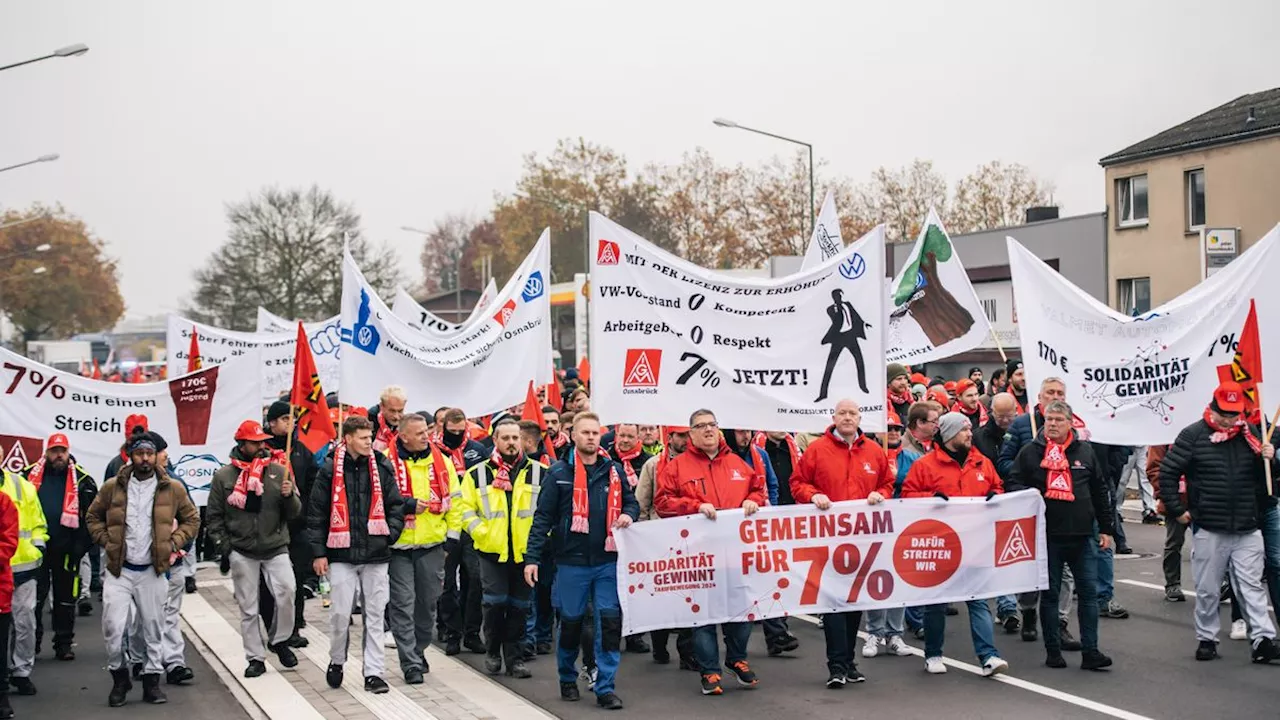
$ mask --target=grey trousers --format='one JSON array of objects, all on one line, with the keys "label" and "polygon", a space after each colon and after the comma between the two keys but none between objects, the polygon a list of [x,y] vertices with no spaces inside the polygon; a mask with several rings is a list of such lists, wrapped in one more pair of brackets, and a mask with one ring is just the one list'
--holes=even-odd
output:
[{"label": "grey trousers", "polygon": [[104,580],[102,618],[103,633],[109,671],[126,668],[126,635],[129,629],[131,607],[136,606],[142,633],[142,643],[145,648],[144,674],[160,674],[163,670],[163,652],[162,643],[164,610],[167,591],[167,577],[150,569],[138,571],[122,568],[118,578],[107,571]]},{"label": "grey trousers", "polygon": [[1264,544],[1260,530],[1245,534],[1217,533],[1200,528],[1193,531],[1191,562],[1196,589],[1195,613],[1196,638],[1201,641],[1216,641],[1220,630],[1220,614],[1219,603],[1221,582],[1225,572],[1230,568],[1234,581],[1235,600],[1248,624],[1251,642],[1263,637],[1275,639],[1275,629],[1268,613],[1268,595],[1262,581],[1264,562]]},{"label": "grey trousers", "polygon": [[[182,635],[180,614],[184,593],[184,575],[180,564],[170,570],[167,582],[167,592],[163,612],[161,650],[161,662],[164,670],[168,671],[180,666],[185,666],[185,641]],[[136,605],[130,608],[129,627],[126,637],[126,657],[129,664],[145,664],[146,656],[146,646],[139,614]]]},{"label": "grey trousers", "polygon": [[12,599],[12,622],[13,632],[11,672],[12,677],[30,677],[35,657],[35,631],[36,625],[35,610],[37,579],[31,579],[15,587]]},{"label": "grey trousers", "polygon": [[364,677],[382,677],[385,671],[384,634],[384,615],[388,600],[388,564],[364,564],[330,563],[328,576],[331,584],[330,633],[330,663],[340,665],[344,664],[348,654],[351,613],[358,588],[362,596],[363,642]]},{"label": "grey trousers", "polygon": [[1181,584],[1181,561],[1186,532],[1188,527],[1172,517],[1166,517],[1166,539],[1163,551],[1163,569],[1166,588]]},{"label": "grey trousers", "polygon": [[389,585],[390,603],[388,611],[391,630],[396,643],[402,671],[407,672],[411,669],[423,670],[424,666],[423,651],[431,644],[434,628],[436,607],[443,590],[445,554],[442,546],[438,545],[429,548],[392,550],[389,571]]},{"label": "grey trousers", "polygon": [[259,620],[259,579],[264,580],[276,604],[276,615],[270,633],[269,644],[274,645],[287,641],[294,629],[294,601],[295,582],[292,565],[288,553],[284,551],[266,560],[257,560],[233,551],[231,555],[231,564],[235,599],[240,610],[242,639],[246,660],[251,661],[265,659]]}]

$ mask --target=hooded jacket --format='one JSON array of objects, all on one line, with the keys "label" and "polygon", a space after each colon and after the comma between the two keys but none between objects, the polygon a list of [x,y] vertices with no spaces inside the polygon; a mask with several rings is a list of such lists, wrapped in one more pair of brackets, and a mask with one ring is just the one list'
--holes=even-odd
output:
[{"label": "hooded jacket", "polygon": [[567,459],[553,464],[542,482],[524,559],[526,563],[535,564],[548,557],[552,557],[557,565],[593,566],[616,562],[618,553],[606,551],[608,498],[611,469],[617,473],[621,487],[621,513],[638,521],[640,512],[638,503],[621,464],[600,454],[587,471],[589,533],[572,533],[574,478],[577,453],[573,451]]},{"label": "hooded jacket", "polygon": [[809,444],[791,478],[792,495],[797,503],[810,503],[815,494],[825,494],[832,502],[866,499],[873,491],[887,499],[893,497],[896,470],[891,470],[887,457],[879,445],[860,432],[851,443],[845,441],[836,431],[833,425],[820,437]]},{"label": "hooded jacket", "polygon": [[659,517],[670,517],[696,514],[703,503],[711,504],[718,510],[736,509],[749,500],[763,507],[767,500],[765,482],[752,467],[731,451],[722,437],[714,459],[691,443],[684,453],[670,459],[659,475],[654,498],[654,509]]}]

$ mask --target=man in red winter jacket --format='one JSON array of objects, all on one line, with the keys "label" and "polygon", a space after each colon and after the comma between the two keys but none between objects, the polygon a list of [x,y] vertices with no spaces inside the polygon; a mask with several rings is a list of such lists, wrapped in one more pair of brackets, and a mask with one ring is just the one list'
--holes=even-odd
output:
[{"label": "man in red winter jacket", "polygon": [[[833,423],[821,437],[810,442],[791,478],[791,490],[796,503],[813,503],[817,509],[826,511],[836,502],[851,500],[865,500],[872,506],[892,497],[895,471],[891,473],[887,457],[879,445],[860,432],[860,412],[855,401],[845,399],[838,402],[833,417]],[[838,689],[849,683],[863,682],[866,678],[856,667],[854,656],[862,612],[827,613],[823,619],[829,674],[827,688]]]},{"label": "man in red winter jacket", "polygon": [[[972,445],[973,428],[970,419],[964,414],[954,411],[943,415],[939,422],[939,433],[932,450],[913,464],[902,489],[902,498],[937,498],[946,502],[952,497],[983,497],[987,500],[1003,492],[1002,481],[990,460]],[[967,600],[972,640],[984,677],[1006,672],[1009,664],[1001,658],[993,643],[993,621],[986,599]],[[926,672],[933,674],[942,674],[947,671],[941,655],[946,618],[946,604],[929,605],[924,612]]]},{"label": "man in red winter jacket", "polygon": [[11,615],[14,584],[11,560],[17,550],[19,539],[19,521],[17,509],[8,493],[0,492],[0,658],[5,658],[0,664],[0,720],[6,720],[15,716],[8,698],[9,679],[8,674],[8,660],[10,653],[9,640],[12,620]]},{"label": "man in red winter jacket", "polygon": [[[709,410],[697,410],[690,418],[690,447],[683,453],[669,460],[657,478],[653,507],[661,518],[699,514],[714,522],[718,510],[743,509],[744,515],[750,516],[767,503],[764,479],[749,465],[730,450],[721,433],[715,415]],[[740,684],[748,688],[756,687],[758,679],[747,663],[747,648],[752,626],[749,621],[721,624],[726,649],[725,662]],[[715,625],[694,628],[694,654],[700,666],[703,695],[722,694],[720,660]]]}]

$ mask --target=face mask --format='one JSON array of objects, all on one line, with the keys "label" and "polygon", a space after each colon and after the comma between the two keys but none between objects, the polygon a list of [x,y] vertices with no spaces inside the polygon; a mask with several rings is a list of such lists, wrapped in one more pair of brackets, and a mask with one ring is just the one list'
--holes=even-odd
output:
[{"label": "face mask", "polygon": [[445,445],[450,448],[457,448],[461,446],[465,438],[465,433],[461,432],[451,432],[446,429],[443,433],[443,440]]}]

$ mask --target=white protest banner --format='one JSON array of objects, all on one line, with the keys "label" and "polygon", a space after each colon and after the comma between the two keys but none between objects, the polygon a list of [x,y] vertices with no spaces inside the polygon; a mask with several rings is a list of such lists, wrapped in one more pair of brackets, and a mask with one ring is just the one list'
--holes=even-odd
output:
[{"label": "white protest banner", "polygon": [[619,545],[618,590],[626,635],[656,629],[692,627],[786,616],[958,602],[1038,590],[1048,586],[1042,497],[1035,490],[996,496],[990,502],[977,498],[890,500],[872,507],[862,501],[840,502],[823,512],[808,504],[763,508],[749,518],[740,510],[719,510],[715,521],[696,515],[637,523],[613,534]]},{"label": "white protest banner", "polygon": [[[186,372],[191,333],[197,332],[202,366],[218,365],[251,352],[260,357],[263,379],[261,386],[263,393],[262,400],[270,402],[292,387],[293,365],[296,349],[296,323],[287,331],[245,332],[224,329],[190,320],[171,313],[167,319],[166,339],[168,375],[173,377]],[[339,318],[335,317],[323,323],[304,324],[324,390],[327,394],[339,389],[340,375],[339,365],[341,346],[339,339]]]},{"label": "white protest banner", "polygon": [[695,265],[669,253],[594,212],[589,219],[593,253],[591,280],[592,407],[607,425],[618,421],[685,426],[693,410],[710,407],[727,427],[788,431],[821,431],[827,427],[837,401],[848,397],[860,405],[864,430],[881,430],[885,428],[883,383],[879,369],[884,365],[881,325],[885,316],[883,230],[880,226],[817,268],[784,278],[767,280],[733,277]]},{"label": "white protest banner", "polygon": [[813,230],[801,267],[801,272],[813,269],[839,254],[844,248],[844,244],[832,192],[828,191],[826,195]]},{"label": "white protest banner", "polygon": [[422,306],[404,288],[397,288],[392,306],[392,312],[413,327],[438,336],[454,332],[464,327],[470,326],[490,304],[497,293],[496,283],[491,277],[473,309],[463,323],[457,324],[445,321]]},{"label": "white protest banner", "polygon": [[0,348],[0,395],[0,450],[4,469],[17,472],[43,455],[45,438],[58,431],[67,435],[75,461],[101,484],[107,463],[120,452],[125,436],[125,419],[132,414],[146,415],[150,429],[165,438],[174,472],[186,484],[196,504],[204,505],[213,472],[227,462],[236,428],[244,420],[262,418],[260,366],[252,352],[240,359],[161,382],[133,384],[103,382],[59,371]]},{"label": "white protest banner", "polygon": [[391,311],[372,289],[349,253],[344,255],[342,317],[342,381],[340,396],[345,404],[367,404],[374,401],[385,386],[393,383],[404,387],[413,407],[457,406],[473,417],[492,413],[523,402],[530,379],[540,385],[551,380],[551,335],[549,279],[550,273],[550,235],[547,229],[518,269],[477,322],[450,335],[436,336],[415,328]]},{"label": "white protest banner", "polygon": [[886,355],[887,361],[916,365],[946,358],[979,347],[991,331],[986,315],[952,243],[935,211],[931,208],[907,262],[895,278],[891,287]]},{"label": "white protest banner", "polygon": [[[1090,430],[1092,440],[1114,445],[1152,445],[1172,442],[1183,428],[1200,419],[1219,381],[1218,366],[1229,365],[1252,298],[1262,327],[1280,315],[1280,286],[1274,281],[1280,269],[1280,230],[1279,226],[1224,269],[1177,298],[1147,313],[1132,318],[1105,306],[1061,276],[1015,240],[1007,239],[1025,374],[1032,396],[1043,380],[1053,376],[1065,381],[1068,402]],[[1260,334],[1264,372],[1280,378],[1280,341],[1274,332]]]},{"label": "white protest banner", "polygon": [[256,330],[259,332],[281,332],[289,330],[296,327],[295,322],[271,312],[260,306],[257,309]]}]

